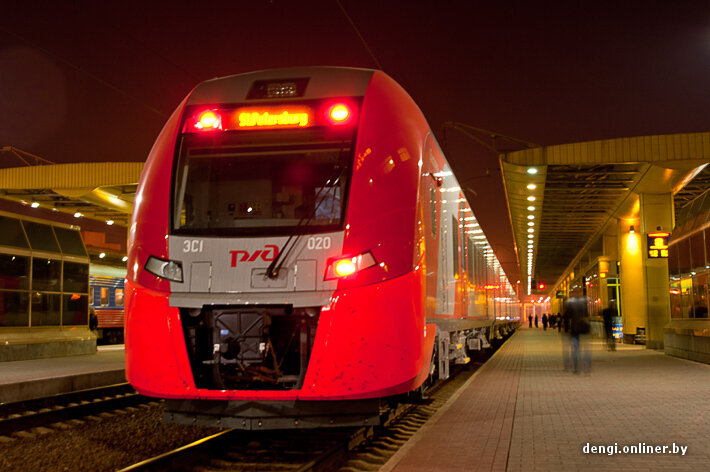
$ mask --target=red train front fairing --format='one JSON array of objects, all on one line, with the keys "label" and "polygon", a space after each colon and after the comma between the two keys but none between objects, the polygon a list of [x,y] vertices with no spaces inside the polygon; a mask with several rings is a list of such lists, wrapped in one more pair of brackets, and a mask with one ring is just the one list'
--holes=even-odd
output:
[{"label": "red train front fairing", "polygon": [[169,307],[167,294],[141,289],[129,282],[126,286],[131,295],[128,309],[130,329],[127,333],[126,359],[128,380],[141,393],[156,397],[227,400],[337,400],[373,398],[404,393],[418,387],[428,375],[435,334],[433,325],[426,328],[422,317],[417,315],[422,310],[421,269],[381,284],[336,291],[331,304],[322,310],[303,386],[299,389],[283,390],[213,390],[197,388],[187,351],[179,309]]},{"label": "red train front fairing", "polygon": [[[415,103],[393,80],[381,72],[332,68],[310,68],[291,73],[310,78],[278,82],[277,91],[293,90],[294,100],[266,98],[278,70],[209,81],[198,86],[169,119],[151,152],[139,185],[131,228],[126,293],[126,370],[128,379],[141,393],[162,398],[232,400],[358,400],[406,393],[420,386],[429,374],[436,330],[434,325],[424,326],[432,304],[425,306],[426,279],[418,229],[422,224],[418,201],[424,163],[422,145],[430,131]],[[337,262],[345,261],[343,272],[336,274]],[[348,108],[350,115],[340,115],[337,106]],[[284,251],[289,238],[293,247]]]}]

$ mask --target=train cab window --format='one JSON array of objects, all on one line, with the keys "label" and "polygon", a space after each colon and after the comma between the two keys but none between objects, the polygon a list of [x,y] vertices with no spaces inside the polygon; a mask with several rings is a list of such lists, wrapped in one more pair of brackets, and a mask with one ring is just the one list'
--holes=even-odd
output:
[{"label": "train cab window", "polygon": [[173,216],[172,227],[175,234],[253,235],[327,231],[337,230],[343,227],[347,190],[352,156],[350,139],[333,139],[314,131],[278,132],[224,133],[219,137],[184,135],[181,143],[174,187]]},{"label": "train cab window", "polygon": [[23,230],[20,221],[14,218],[0,216],[0,245],[5,246],[9,246],[23,248],[28,248],[29,246]]},{"label": "train cab window", "polygon": [[100,287],[100,299],[99,301],[101,306],[108,306],[109,304],[109,288],[107,287]]},{"label": "train cab window", "polygon": [[123,306],[124,304],[124,289],[116,288],[115,291],[115,305],[118,306]]}]

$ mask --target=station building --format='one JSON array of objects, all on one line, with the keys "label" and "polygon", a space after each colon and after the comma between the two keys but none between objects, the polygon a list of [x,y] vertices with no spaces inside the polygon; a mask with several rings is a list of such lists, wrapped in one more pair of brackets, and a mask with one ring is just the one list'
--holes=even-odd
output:
[{"label": "station building", "polygon": [[710,132],[613,139],[533,148],[501,155],[500,160],[521,274],[521,293],[529,305],[550,313],[564,313],[564,302],[571,296],[584,296],[597,332],[601,334],[602,310],[610,306],[616,309],[618,326],[616,335],[626,343],[645,343],[647,348],[663,349],[667,354],[710,363],[710,321],[708,317],[708,279],[710,265]]},{"label": "station building", "polygon": [[[98,163],[53,165],[44,161],[32,166],[24,159],[25,166],[0,169],[0,362],[96,353],[97,335],[89,326],[89,308],[94,298],[101,297],[102,292],[91,290],[90,280],[103,276],[108,272],[125,274],[126,235],[136,186],[144,163]],[[25,157],[20,150],[10,149],[21,157]]]}]

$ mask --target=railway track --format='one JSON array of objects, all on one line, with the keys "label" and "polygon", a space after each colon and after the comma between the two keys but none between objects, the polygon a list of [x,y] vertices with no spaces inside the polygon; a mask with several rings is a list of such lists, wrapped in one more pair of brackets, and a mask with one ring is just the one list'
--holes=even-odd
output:
[{"label": "railway track", "polygon": [[9,436],[20,431],[25,431],[40,427],[47,427],[53,424],[86,417],[141,404],[149,403],[155,400],[140,395],[127,383],[122,383],[105,387],[101,387],[25,401],[0,404],[0,436]]},{"label": "railway track", "polygon": [[426,403],[403,405],[395,413],[390,412],[388,421],[382,427],[376,427],[323,430],[308,430],[307,434],[295,431],[257,431],[227,430],[123,469],[119,472],[194,471],[206,472],[219,471],[279,471],[302,472],[340,470],[344,472],[379,469],[463,384],[483,362],[475,362],[451,376],[449,381],[437,385],[429,392],[430,398]]}]

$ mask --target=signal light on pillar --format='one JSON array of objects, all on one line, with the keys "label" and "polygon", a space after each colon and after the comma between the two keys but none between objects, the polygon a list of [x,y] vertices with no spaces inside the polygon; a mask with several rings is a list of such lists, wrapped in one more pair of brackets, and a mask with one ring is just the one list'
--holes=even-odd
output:
[{"label": "signal light on pillar", "polygon": [[541,282],[541,283],[538,284],[538,289],[540,290],[544,290],[546,288],[546,284]]}]

